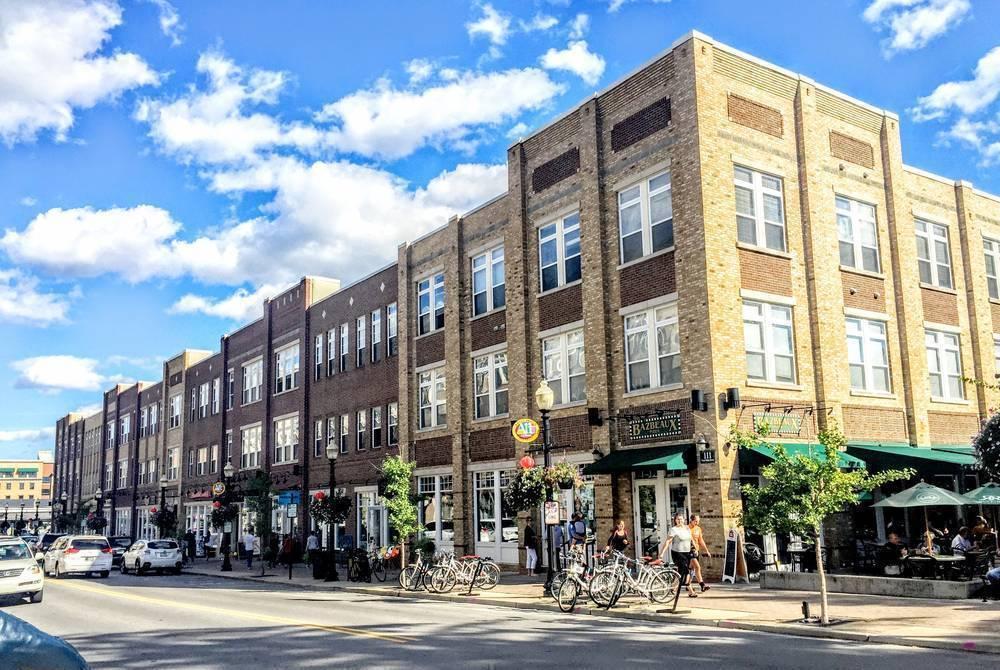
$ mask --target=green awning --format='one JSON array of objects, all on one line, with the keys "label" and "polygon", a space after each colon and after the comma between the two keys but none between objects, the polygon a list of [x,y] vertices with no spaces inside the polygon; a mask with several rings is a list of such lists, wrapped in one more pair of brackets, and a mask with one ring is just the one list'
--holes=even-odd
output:
[{"label": "green awning", "polygon": [[907,446],[895,444],[849,443],[847,448],[849,452],[863,458],[872,457],[902,461],[909,459],[920,461],[932,461],[962,466],[974,465],[976,461],[975,457],[968,453],[958,453],[947,448],[935,448]]},{"label": "green awning", "polygon": [[967,455],[975,459],[975,449],[970,445],[932,445],[931,447],[933,450],[959,454]]},{"label": "green awning", "polygon": [[614,451],[597,461],[586,466],[582,473],[586,475],[609,474],[643,469],[684,470],[690,469],[684,457],[685,453],[692,449],[693,445],[687,444],[654,447],[621,449]]},{"label": "green awning", "polygon": [[5,473],[12,473],[14,472],[14,468],[0,468],[0,472]]},{"label": "green awning", "polygon": [[38,472],[38,468],[24,468],[20,467],[17,469],[19,473],[23,472],[24,473],[36,473]]},{"label": "green awning", "polygon": [[[823,462],[826,456],[824,446],[816,443],[785,443],[781,444],[790,457],[803,456],[815,459]],[[862,460],[843,451],[839,453],[838,463],[841,468],[863,468],[867,464]],[[752,451],[764,457],[770,461],[774,459],[774,450],[768,445],[757,445],[752,447]]]}]

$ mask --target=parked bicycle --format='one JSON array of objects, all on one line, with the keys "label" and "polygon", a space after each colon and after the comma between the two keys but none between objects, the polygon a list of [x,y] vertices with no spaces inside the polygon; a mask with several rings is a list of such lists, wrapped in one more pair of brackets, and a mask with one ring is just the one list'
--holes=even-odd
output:
[{"label": "parked bicycle", "polygon": [[644,556],[641,563],[631,559],[616,550],[612,555],[612,562],[595,573],[590,582],[590,592],[596,603],[603,603],[607,610],[616,604],[624,595],[637,595],[656,603],[665,603],[673,599],[675,609],[679,594],[681,577],[673,566],[664,565],[662,560]]},{"label": "parked bicycle", "polygon": [[360,582],[362,581],[370,583],[372,575],[371,565],[369,561],[369,554],[363,549],[358,548],[352,551],[348,558],[348,577],[351,582]]},{"label": "parked bicycle", "polygon": [[400,587],[405,590],[415,591],[426,587],[429,571],[434,565],[430,562],[425,560],[422,552],[416,551],[416,561],[407,566],[401,570],[398,579]]},{"label": "parked bicycle", "polygon": [[383,582],[386,580],[390,562],[398,556],[399,548],[395,547],[388,548],[384,547],[380,547],[369,552],[368,557],[371,573],[378,581]]},{"label": "parked bicycle", "polygon": [[500,568],[491,558],[472,555],[464,556],[460,559],[456,559],[453,554],[446,554],[439,557],[435,566],[429,570],[429,581],[426,585],[428,590],[437,593],[448,593],[458,584],[488,590],[493,588],[499,583],[500,575]]}]

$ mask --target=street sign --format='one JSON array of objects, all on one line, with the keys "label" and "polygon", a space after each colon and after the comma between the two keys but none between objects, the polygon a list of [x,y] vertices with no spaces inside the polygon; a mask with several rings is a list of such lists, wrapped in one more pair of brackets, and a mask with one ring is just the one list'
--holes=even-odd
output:
[{"label": "street sign", "polygon": [[660,414],[629,417],[627,423],[627,436],[630,441],[646,440],[678,436],[681,432],[681,417],[679,411]]},{"label": "street sign", "polygon": [[293,517],[297,516],[297,509],[298,505],[296,503],[292,503],[287,506],[287,517]]},{"label": "street sign", "polygon": [[221,496],[226,490],[226,486],[224,482],[218,481],[212,485],[212,491],[213,495],[217,496]]},{"label": "street sign", "polygon": [[538,437],[540,433],[540,429],[538,423],[530,418],[520,418],[514,422],[511,429],[512,435],[518,442],[526,444],[534,442]]},{"label": "street sign", "polygon": [[298,491],[285,491],[278,494],[277,504],[283,506],[293,504],[297,504],[301,502],[301,493]]},{"label": "street sign", "polygon": [[225,522],[224,525],[223,531],[226,533],[232,532],[232,522]]},{"label": "street sign", "polygon": [[558,501],[546,501],[544,504],[544,524],[550,526],[555,525],[559,525],[560,521],[560,509]]}]

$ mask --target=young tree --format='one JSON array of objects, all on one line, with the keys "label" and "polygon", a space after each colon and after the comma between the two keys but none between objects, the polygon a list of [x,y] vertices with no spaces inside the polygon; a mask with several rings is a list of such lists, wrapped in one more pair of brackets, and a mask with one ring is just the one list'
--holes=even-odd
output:
[{"label": "young tree", "polygon": [[995,412],[984,422],[980,431],[973,440],[973,446],[975,450],[978,468],[983,472],[988,481],[1000,482],[1000,413]]},{"label": "young tree", "polygon": [[[892,470],[870,475],[865,469],[842,470],[839,465],[839,453],[845,445],[845,438],[835,425],[820,432],[818,438],[824,452],[813,459],[803,455],[789,456],[782,445],[767,443],[774,455],[773,460],[760,471],[764,480],[761,486],[745,485],[743,491],[745,498],[745,509],[740,520],[741,526],[754,528],[762,532],[782,532],[814,538],[821,599],[821,624],[829,624],[826,576],[822,558],[822,524],[827,517],[857,502],[860,494],[871,491],[888,482],[913,476],[910,470]],[[741,449],[764,444],[762,436],[769,432],[767,426],[758,426],[756,432],[739,431],[734,425],[729,439]]]},{"label": "young tree", "polygon": [[[243,487],[244,502],[247,513],[252,522],[256,535],[260,542],[261,550],[260,573],[263,577],[267,561],[266,557],[269,551],[271,530],[272,530],[272,496],[274,492],[271,480],[266,473],[259,471]],[[272,553],[271,560],[275,559]]]},{"label": "young tree", "polygon": [[389,524],[400,540],[402,555],[401,561],[403,566],[407,565],[406,548],[406,542],[413,535],[420,531],[417,508],[411,497],[411,482],[415,463],[406,461],[399,456],[392,456],[384,460],[381,467],[383,475],[386,480],[386,490],[383,500],[387,510]]}]

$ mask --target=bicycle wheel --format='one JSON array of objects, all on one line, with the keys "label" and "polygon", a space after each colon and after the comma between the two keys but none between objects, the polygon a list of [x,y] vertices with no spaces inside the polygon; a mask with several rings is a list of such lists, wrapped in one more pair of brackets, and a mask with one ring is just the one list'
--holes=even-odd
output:
[{"label": "bicycle wheel", "polygon": [[562,570],[554,574],[550,587],[550,595],[557,601],[561,585],[568,579],[568,573],[566,570]]},{"label": "bicycle wheel", "polygon": [[600,570],[594,574],[590,581],[589,588],[589,595],[596,605],[607,608],[613,599],[615,586],[617,582],[614,570]]},{"label": "bicycle wheel", "polygon": [[500,569],[498,565],[491,562],[483,564],[481,569],[479,583],[476,585],[486,590],[493,589],[499,583],[500,575]]},{"label": "bicycle wheel", "polygon": [[454,570],[448,567],[438,566],[429,573],[428,590],[437,593],[447,593],[453,590],[456,584],[457,579]]},{"label": "bicycle wheel", "polygon": [[372,573],[380,583],[386,581],[387,574],[385,561],[382,559],[377,559],[372,565]]},{"label": "bicycle wheel", "polygon": [[354,582],[359,581],[360,576],[359,569],[359,565],[357,560],[352,560],[349,565],[348,574],[349,581]]},{"label": "bicycle wheel", "polygon": [[664,571],[652,574],[650,578],[647,594],[650,600],[655,603],[664,603],[668,602],[673,598],[676,582],[672,582],[668,572]]},{"label": "bicycle wheel", "polygon": [[579,582],[575,579],[569,578],[562,583],[557,593],[557,600],[559,607],[562,612],[570,612],[574,610],[579,594],[580,587]]},{"label": "bicycle wheel", "polygon": [[398,579],[400,587],[404,589],[409,590],[417,571],[417,565],[410,565],[401,570]]}]

